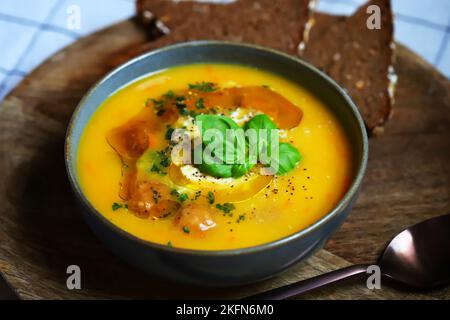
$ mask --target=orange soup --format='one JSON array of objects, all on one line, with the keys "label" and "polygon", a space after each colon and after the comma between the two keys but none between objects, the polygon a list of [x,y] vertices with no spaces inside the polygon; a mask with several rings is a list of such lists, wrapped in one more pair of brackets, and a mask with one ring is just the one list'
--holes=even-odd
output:
[{"label": "orange soup", "polygon": [[[310,226],[333,209],[348,189],[352,178],[352,151],[347,136],[338,120],[319,99],[303,88],[276,75],[244,66],[219,64],[195,64],[171,68],[148,76],[126,86],[108,98],[97,110],[85,128],[79,147],[77,168],[83,192],[96,209],[116,226],[144,240],[175,247],[203,250],[218,250],[244,248],[277,240]],[[220,136],[232,139],[222,141]]]}]

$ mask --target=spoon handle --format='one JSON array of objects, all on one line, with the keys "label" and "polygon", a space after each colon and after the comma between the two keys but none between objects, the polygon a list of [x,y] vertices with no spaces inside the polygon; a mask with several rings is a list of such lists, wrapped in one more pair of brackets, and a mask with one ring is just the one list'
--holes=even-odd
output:
[{"label": "spoon handle", "polygon": [[366,274],[369,265],[356,265],[347,267],[308,279],[294,283],[252,296],[246,298],[246,300],[281,300],[290,298],[310,291],[314,289],[346,279],[352,278],[362,274]]}]

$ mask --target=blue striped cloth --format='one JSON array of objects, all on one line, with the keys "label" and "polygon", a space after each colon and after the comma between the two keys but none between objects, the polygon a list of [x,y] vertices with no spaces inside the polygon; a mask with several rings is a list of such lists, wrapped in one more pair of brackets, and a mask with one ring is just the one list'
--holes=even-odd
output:
[{"label": "blue striped cloth", "polygon": [[[0,0],[0,43],[2,44],[0,52],[0,100],[28,73],[45,59],[60,49],[70,44],[78,38],[133,15],[134,11],[134,0]],[[435,0],[431,1],[417,0],[393,0],[393,8],[396,15],[396,40],[408,46],[438,68],[448,77],[450,77],[450,0]],[[351,14],[358,5],[362,4],[366,0],[320,0],[317,9],[326,12],[344,14]]]}]

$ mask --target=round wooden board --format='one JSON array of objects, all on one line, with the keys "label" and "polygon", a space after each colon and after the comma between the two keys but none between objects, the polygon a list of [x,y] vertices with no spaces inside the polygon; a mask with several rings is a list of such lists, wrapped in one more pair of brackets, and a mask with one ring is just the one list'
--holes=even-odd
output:
[{"label": "round wooden board", "polygon": [[[374,262],[387,241],[403,228],[427,218],[448,213],[450,208],[450,82],[418,57],[399,45],[396,67],[399,77],[394,117],[388,124],[384,134],[370,141],[370,158],[367,175],[357,204],[346,223],[321,252],[275,279],[251,286],[227,289],[207,289],[169,283],[140,272],[112,255],[90,231],[75,209],[64,167],[63,146],[66,127],[74,107],[89,87],[110,69],[109,61],[125,47],[145,42],[145,36],[131,20],[116,25],[80,40],[53,56],[23,80],[0,106],[0,171],[3,177],[0,186],[0,270],[22,298],[73,298],[236,298],[308,277],[353,263]],[[391,290],[370,291],[360,284],[346,284],[321,290],[305,297],[310,298],[450,298],[450,290],[442,290],[421,295]],[[82,272],[82,289],[70,291],[66,286],[66,268],[71,264],[80,265]]]}]

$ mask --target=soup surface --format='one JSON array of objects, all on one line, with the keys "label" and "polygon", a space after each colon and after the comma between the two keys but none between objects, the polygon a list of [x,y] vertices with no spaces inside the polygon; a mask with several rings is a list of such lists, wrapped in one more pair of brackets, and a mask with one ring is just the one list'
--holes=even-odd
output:
[{"label": "soup surface", "polygon": [[[349,142],[340,123],[321,101],[302,88],[276,75],[244,66],[219,64],[196,64],[172,68],[151,75],[128,85],[112,95],[97,110],[86,127],[79,146],[77,170],[83,192],[96,209],[115,225],[139,238],[169,246],[203,250],[235,249],[271,242],[306,228],[328,213],[340,200],[347,190],[352,179],[352,153]],[[204,128],[247,133],[251,129],[279,129],[276,136],[265,140],[260,136],[253,140],[247,136],[242,140],[232,140],[236,146],[242,146],[244,156],[238,162],[236,152],[224,164],[216,164],[218,152],[212,151],[215,161],[206,164],[193,160],[196,149],[205,158],[205,150],[215,141],[204,134]],[[249,160],[254,151],[258,157],[262,154],[278,155],[277,161],[258,159],[254,162]],[[256,141],[256,151],[249,145]],[[188,150],[178,148],[182,145],[192,148]],[[199,135],[203,140],[194,144]]]}]

